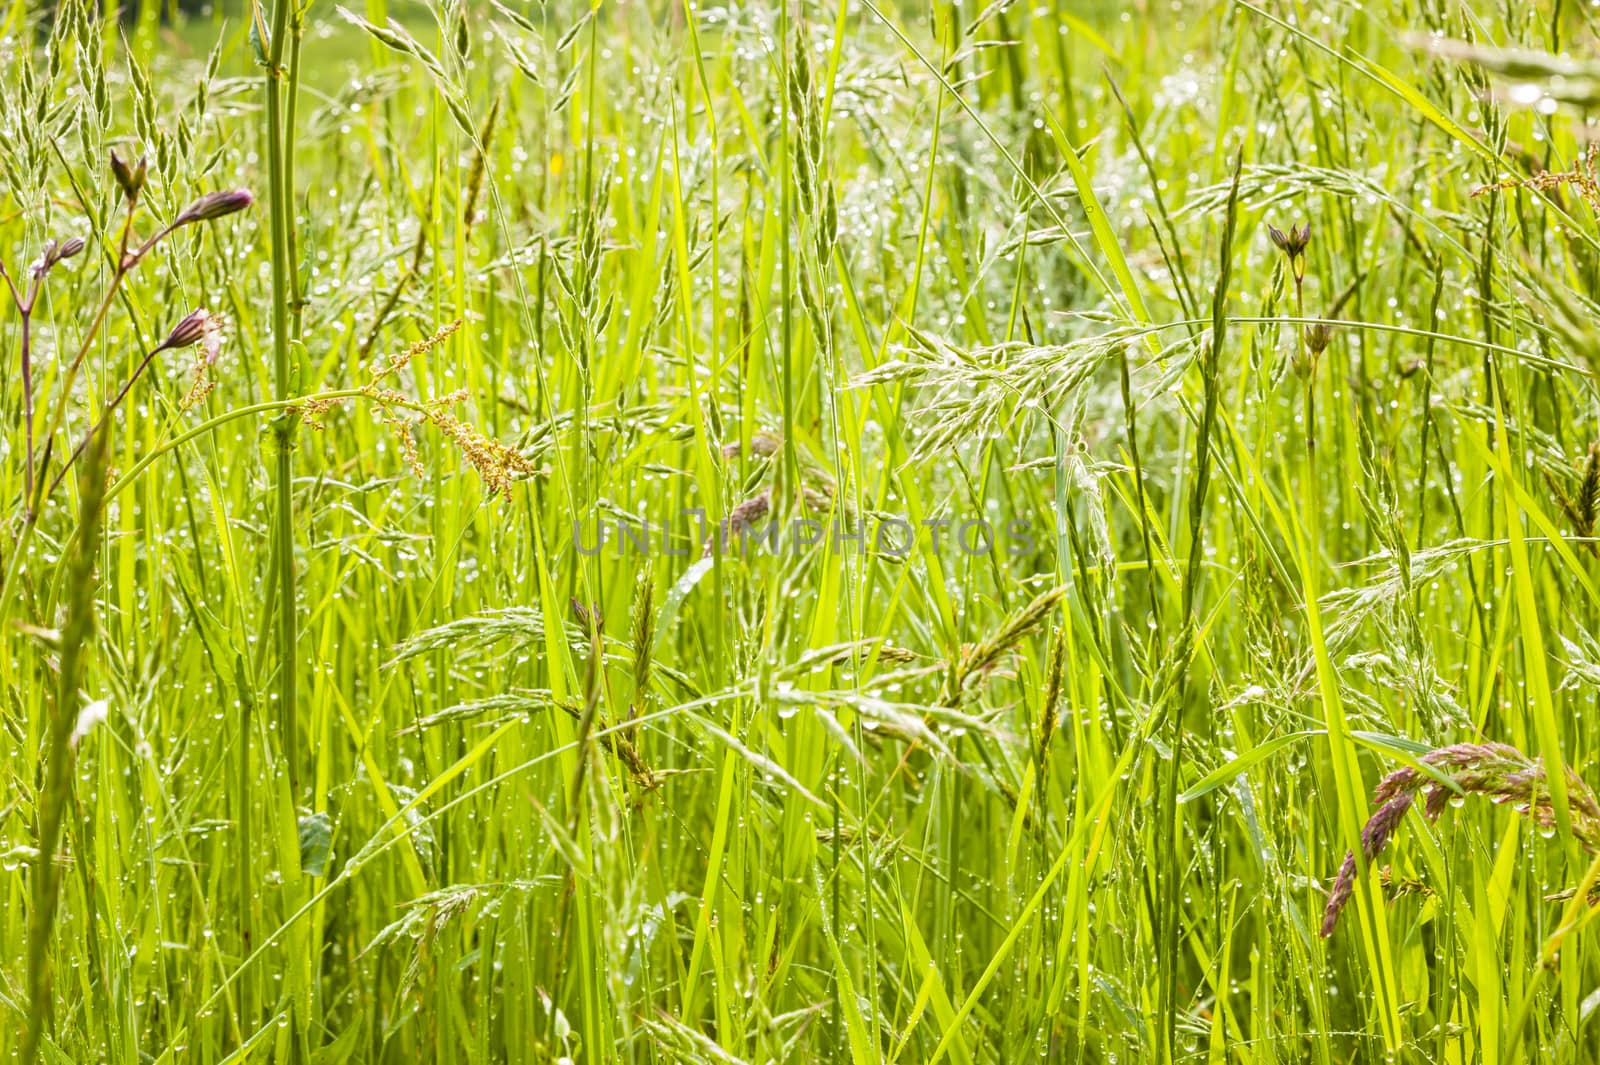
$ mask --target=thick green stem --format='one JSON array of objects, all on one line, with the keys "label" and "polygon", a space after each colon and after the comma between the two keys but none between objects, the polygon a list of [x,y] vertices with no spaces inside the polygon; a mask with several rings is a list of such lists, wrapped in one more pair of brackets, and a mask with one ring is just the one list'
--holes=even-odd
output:
[{"label": "thick green stem", "polygon": [[[1316,445],[1315,420],[1315,401],[1316,357],[1308,353],[1305,324],[1295,325],[1298,349],[1298,365],[1305,378],[1304,414],[1305,422],[1304,428],[1307,453],[1314,452]],[[1301,322],[1305,321],[1302,282],[1296,281],[1296,319]]]},{"label": "thick green stem", "polygon": [[[289,255],[293,229],[291,192],[288,179],[293,141],[284,121],[284,54],[293,0],[276,0],[273,9],[268,68],[265,82],[272,277],[274,390],[280,400],[291,396],[291,313],[293,300]],[[278,641],[280,656],[278,679],[278,707],[281,742],[294,796],[299,794],[299,744],[297,724],[298,671],[296,661],[297,625],[293,539],[292,452],[295,417],[288,411],[276,421],[275,511],[271,539],[278,606]]]},{"label": "thick green stem", "polygon": [[82,539],[70,556],[69,585],[71,596],[61,640],[60,668],[55,703],[46,730],[46,761],[43,787],[38,799],[38,852],[31,879],[32,896],[27,951],[28,1016],[20,1061],[27,1065],[36,1061],[53,1014],[53,986],[49,952],[59,901],[61,877],[57,856],[62,827],[72,801],[75,746],[73,737],[78,716],[85,649],[94,631],[95,562],[104,495],[105,435],[95,434],[83,476]]}]

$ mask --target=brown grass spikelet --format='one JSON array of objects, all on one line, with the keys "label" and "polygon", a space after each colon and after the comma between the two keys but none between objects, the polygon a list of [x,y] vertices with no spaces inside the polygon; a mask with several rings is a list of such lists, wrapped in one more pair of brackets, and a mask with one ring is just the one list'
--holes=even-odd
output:
[{"label": "brown grass spikelet", "polygon": [[[765,433],[755,433],[750,440],[750,454],[762,458],[768,458],[778,453],[782,446],[782,437]],[[739,457],[742,445],[737,440],[721,446],[720,452],[725,461]]]}]

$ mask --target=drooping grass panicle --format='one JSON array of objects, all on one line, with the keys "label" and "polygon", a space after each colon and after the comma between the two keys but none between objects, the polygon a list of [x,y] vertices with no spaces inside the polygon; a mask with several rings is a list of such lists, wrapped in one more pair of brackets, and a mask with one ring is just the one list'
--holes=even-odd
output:
[{"label": "drooping grass panicle", "polygon": [[[1020,416],[1040,416],[1065,410],[1075,401],[1079,404],[1097,374],[1127,345],[1139,341],[1146,333],[1134,327],[1120,327],[1057,344],[1034,344],[1017,341],[966,348],[920,329],[908,328],[909,342],[899,356],[856,376],[850,387],[869,387],[905,383],[927,396],[917,413],[925,427],[914,439],[913,458],[919,460],[951,451],[964,442],[990,434]],[[1157,382],[1144,386],[1145,399],[1172,386],[1183,358],[1195,350],[1197,339],[1184,337],[1160,352],[1153,361],[1166,369]]]},{"label": "drooping grass panicle", "polygon": [[[1438,772],[1434,776],[1409,765],[1389,774],[1375,787],[1371,799],[1377,807],[1360,834],[1365,863],[1374,862],[1394,834],[1405,813],[1411,808],[1418,792],[1425,790],[1424,812],[1430,820],[1437,819],[1452,797],[1482,796],[1497,804],[1508,804],[1548,832],[1555,829],[1556,817],[1546,780],[1544,762],[1504,743],[1459,743],[1424,753],[1418,761]],[[1569,768],[1565,769],[1573,837],[1590,853],[1600,852],[1600,804],[1587,784]],[[1331,935],[1346,904],[1353,894],[1358,865],[1354,853],[1347,853],[1328,899],[1321,928],[1323,937]]]}]

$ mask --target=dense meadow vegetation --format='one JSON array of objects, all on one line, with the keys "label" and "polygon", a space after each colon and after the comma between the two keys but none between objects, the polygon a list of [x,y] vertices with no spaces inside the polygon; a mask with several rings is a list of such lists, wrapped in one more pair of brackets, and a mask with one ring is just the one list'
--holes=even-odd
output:
[{"label": "dense meadow vegetation", "polygon": [[211,8],[15,0],[0,22],[0,1056],[24,1063],[350,1062],[1584,1063],[1600,1060],[1600,481],[1600,67],[1590,4],[1440,0],[1031,3],[891,0],[275,0]]}]

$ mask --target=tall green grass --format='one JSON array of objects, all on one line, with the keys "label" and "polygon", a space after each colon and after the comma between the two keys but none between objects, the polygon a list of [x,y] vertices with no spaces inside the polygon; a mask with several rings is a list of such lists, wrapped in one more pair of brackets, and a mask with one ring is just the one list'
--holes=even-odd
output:
[{"label": "tall green grass", "polygon": [[[220,1062],[1476,1062],[1595,1061],[1600,642],[1600,159],[1589,145],[1600,80],[1588,7],[1444,2],[1040,5],[774,0],[751,4],[274,1],[189,15],[142,6],[120,25],[83,0],[5,6],[0,99],[0,258],[16,299],[0,310],[0,725],[0,1054],[17,1061]],[[186,206],[249,189],[249,208],[186,221]]]}]

